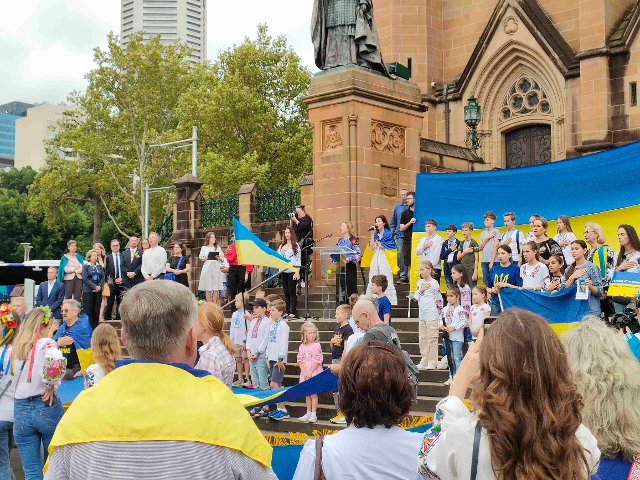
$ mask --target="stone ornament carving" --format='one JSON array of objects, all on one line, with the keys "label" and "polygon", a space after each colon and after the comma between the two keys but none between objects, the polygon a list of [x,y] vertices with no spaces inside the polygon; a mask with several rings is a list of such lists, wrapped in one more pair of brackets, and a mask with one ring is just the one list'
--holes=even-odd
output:
[{"label": "stone ornament carving", "polygon": [[371,143],[373,149],[380,151],[389,151],[395,154],[405,154],[405,128],[400,126],[374,121],[372,122]]},{"label": "stone ornament carving", "polygon": [[399,196],[399,169],[392,167],[381,166],[381,194],[390,197],[395,197]]},{"label": "stone ornament carving", "polygon": [[325,123],[323,127],[323,142],[324,150],[333,150],[341,148],[343,146],[342,131],[342,125],[340,121],[334,121]]},{"label": "stone ornament carving", "polygon": [[499,118],[502,123],[518,116],[534,114],[552,115],[552,109],[548,97],[537,81],[527,76],[521,77],[513,84],[504,98]]},{"label": "stone ornament carving", "polygon": [[510,16],[505,19],[503,24],[504,32],[508,35],[512,35],[516,33],[519,25],[517,20],[514,16]]}]

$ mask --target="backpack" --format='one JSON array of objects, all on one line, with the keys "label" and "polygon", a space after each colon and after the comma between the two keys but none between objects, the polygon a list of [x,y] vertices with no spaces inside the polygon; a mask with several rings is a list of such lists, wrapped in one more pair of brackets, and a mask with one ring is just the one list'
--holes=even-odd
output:
[{"label": "backpack", "polygon": [[[368,331],[365,336],[371,334],[372,339],[394,346],[400,350],[405,366],[407,376],[412,386],[413,393],[412,398],[413,402],[417,402],[418,377],[418,369],[411,359],[407,352],[401,348],[397,333],[394,337],[389,334],[386,329],[379,329],[374,327]],[[381,335],[377,335],[378,332]]]}]

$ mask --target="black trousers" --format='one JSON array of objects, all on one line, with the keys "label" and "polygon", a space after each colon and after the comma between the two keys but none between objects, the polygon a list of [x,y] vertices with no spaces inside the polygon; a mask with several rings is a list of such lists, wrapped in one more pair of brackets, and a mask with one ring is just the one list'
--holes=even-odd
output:
[{"label": "black trousers", "polygon": [[337,305],[349,303],[349,298],[352,294],[357,293],[357,265],[353,262],[347,262],[345,266],[338,266],[336,278],[336,303]]},{"label": "black trousers", "polygon": [[297,317],[297,302],[296,287],[298,281],[293,279],[295,273],[288,273],[282,272],[280,275],[284,293],[284,297],[286,305],[286,314],[292,314]]},{"label": "black trousers", "polygon": [[403,258],[404,264],[406,268],[408,278],[410,275],[410,270],[412,258],[412,252],[411,243],[403,242],[402,249]]},{"label": "black trousers", "polygon": [[227,290],[230,297],[234,299],[237,294],[243,292],[245,289],[245,283],[244,279],[245,273],[245,266],[241,265],[233,265],[229,267],[227,279]]},{"label": "black trousers", "polygon": [[94,329],[98,326],[99,322],[99,317],[102,300],[102,292],[101,291],[97,292],[83,292],[83,312],[87,314],[91,325],[92,329]]},{"label": "black trousers", "polygon": [[[104,319],[109,320],[113,319],[118,320],[120,319],[119,307],[120,307],[122,299],[124,293],[124,289],[120,286],[114,284],[110,286],[110,295],[107,299],[104,314]],[[113,316],[112,315],[113,310],[115,302],[117,302],[117,307]]]}]

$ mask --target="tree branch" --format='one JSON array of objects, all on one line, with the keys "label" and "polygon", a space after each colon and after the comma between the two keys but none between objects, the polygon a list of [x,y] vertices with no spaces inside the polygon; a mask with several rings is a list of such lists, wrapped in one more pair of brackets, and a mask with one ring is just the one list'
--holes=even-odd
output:
[{"label": "tree branch", "polygon": [[98,195],[109,217],[120,234],[124,236],[125,238],[129,238],[131,235],[124,232],[122,230],[119,226],[117,222],[112,215],[102,195]]}]

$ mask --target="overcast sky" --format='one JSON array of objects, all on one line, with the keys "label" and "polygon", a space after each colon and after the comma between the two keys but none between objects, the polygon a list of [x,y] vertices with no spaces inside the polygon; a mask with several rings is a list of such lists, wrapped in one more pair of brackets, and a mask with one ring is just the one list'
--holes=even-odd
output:
[{"label": "overcast sky", "polygon": [[[108,31],[120,34],[120,0],[0,0],[0,96],[0,104],[16,100],[34,103],[45,102],[63,102],[71,91],[85,88],[84,76],[92,68],[93,48],[98,46],[105,47]],[[272,35],[284,34],[305,65],[313,71],[317,70],[313,64],[313,53],[309,30],[312,0],[254,0],[232,1],[208,0],[207,5],[207,54],[209,59],[214,58],[219,51],[242,41],[245,36],[255,37],[256,25],[266,22]]]}]

